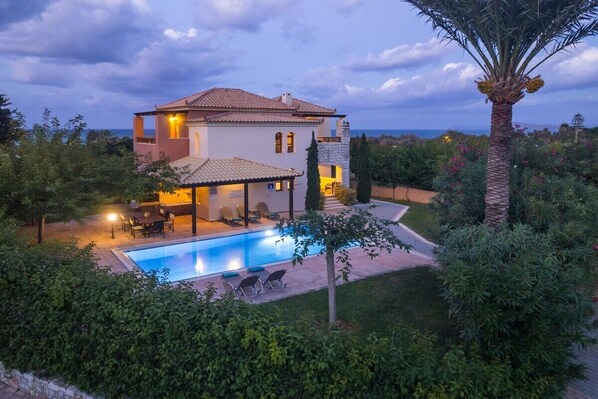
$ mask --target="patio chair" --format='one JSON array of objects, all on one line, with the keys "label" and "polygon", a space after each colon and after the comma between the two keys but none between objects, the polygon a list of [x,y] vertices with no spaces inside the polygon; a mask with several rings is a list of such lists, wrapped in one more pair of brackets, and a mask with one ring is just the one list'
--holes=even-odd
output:
[{"label": "patio chair", "polygon": [[152,235],[152,237],[155,237],[155,234],[161,234],[164,238],[165,233],[164,228],[164,223],[166,223],[162,220],[158,220],[160,221],[154,221],[149,228],[147,233]]},{"label": "patio chair", "polygon": [[121,213],[119,215],[121,222],[121,227],[123,231],[127,232],[130,226],[129,220]]},{"label": "patio chair", "polygon": [[235,294],[239,294],[239,296],[244,296],[245,298],[249,298],[246,291],[250,289],[254,297],[260,293],[261,289],[257,287],[259,280],[258,276],[253,275],[244,277],[240,276],[238,272],[230,272],[221,274],[221,281],[224,287],[230,287]]},{"label": "patio chair", "polygon": [[220,208],[222,219],[225,222],[229,224],[235,223],[237,224],[241,224],[242,220],[241,218],[234,216],[231,209],[227,206],[224,206]]},{"label": "patio chair", "polygon": [[261,215],[268,219],[278,219],[281,217],[280,216],[277,212],[273,212],[269,211],[268,206],[265,202],[258,202],[257,207],[257,208]]},{"label": "patio chair", "polygon": [[136,233],[140,233],[143,235],[147,234],[146,233],[146,229],[142,224],[135,222],[137,221],[133,218],[129,218],[130,230],[130,231],[134,238],[136,237]]},{"label": "patio chair", "polygon": [[258,277],[263,289],[266,290],[273,290],[282,289],[286,288],[287,284],[282,282],[282,278],[286,273],[286,269],[277,270],[271,273],[267,271],[262,267],[254,267],[248,269],[250,274]]},{"label": "patio chair", "polygon": [[[260,216],[255,214],[249,211],[248,216],[248,220],[252,222],[259,222],[260,218]],[[245,207],[242,205],[237,205],[237,211],[240,218],[245,219]]]},{"label": "patio chair", "polygon": [[170,212],[168,218],[164,223],[164,227],[167,228],[173,232],[174,232],[174,229],[175,215],[171,213]]}]

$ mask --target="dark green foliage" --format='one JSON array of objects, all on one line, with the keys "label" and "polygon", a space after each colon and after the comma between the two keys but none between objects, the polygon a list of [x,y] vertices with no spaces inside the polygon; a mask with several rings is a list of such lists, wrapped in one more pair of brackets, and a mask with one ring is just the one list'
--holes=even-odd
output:
[{"label": "dark green foliage", "polygon": [[307,184],[305,204],[305,211],[314,210],[320,210],[320,177],[318,167],[319,160],[318,159],[318,147],[314,132],[312,132],[312,137],[310,145],[307,149]]},{"label": "dark green foliage", "polygon": [[370,168],[370,157],[369,146],[365,134],[362,134],[358,149],[357,166],[357,189],[356,187],[357,195],[357,201],[364,203],[369,203],[371,195],[372,183]]},{"label": "dark green foliage", "polygon": [[356,191],[350,188],[341,185],[336,186],[334,195],[342,204],[347,206],[355,204],[356,198]]},{"label": "dark green foliage", "polygon": [[11,145],[17,141],[23,129],[25,124],[23,116],[18,111],[7,108],[11,105],[11,103],[8,97],[4,94],[0,94],[0,145]]},{"label": "dark green foliage", "polygon": [[[201,295],[184,284],[176,287],[160,283],[158,278],[131,273],[113,274],[95,265],[91,247],[77,248],[74,242],[67,243],[47,242],[32,248],[20,243],[12,223],[2,219],[3,227],[0,233],[0,360],[7,366],[23,370],[44,371],[45,375],[58,376],[86,391],[110,397],[153,398],[273,397],[382,398],[401,396],[423,397],[430,392],[446,392],[461,379],[472,380],[471,372],[453,376],[448,369],[446,380],[437,370],[439,359],[432,336],[401,328],[388,338],[370,337],[365,341],[351,333],[333,330],[325,334],[309,326],[301,330],[279,324],[255,307],[228,298],[216,300],[210,291]],[[467,368],[467,360],[457,352],[443,360],[459,370]],[[476,380],[475,389],[486,392]]]},{"label": "dark green foliage", "polygon": [[450,314],[461,327],[464,340],[480,348],[480,354],[487,360],[494,359],[510,364],[515,373],[512,381],[515,387],[529,389],[529,397],[555,397],[573,377],[579,376],[579,369],[570,363],[573,345],[588,341],[583,333],[589,328],[589,317],[591,313],[591,302],[579,287],[583,285],[584,274],[562,260],[553,236],[534,233],[531,227],[520,225],[496,231],[486,226],[480,225],[453,230],[448,236],[438,258],[442,266],[445,288],[445,295],[450,307]]},{"label": "dark green foliage", "polygon": [[486,174],[486,154],[482,149],[467,142],[458,143],[456,153],[450,158],[434,181],[433,186],[438,193],[432,200],[432,206],[439,218],[440,224],[449,228],[480,223],[484,220],[484,197],[486,190],[485,178]]},{"label": "dark green foliage", "polygon": [[43,240],[43,228],[46,220],[67,222],[73,220],[82,221],[96,205],[133,198],[137,199],[156,191],[172,191],[178,183],[177,170],[169,166],[168,160],[164,157],[153,163],[144,163],[124,145],[105,134],[92,134],[85,143],[81,138],[85,123],[80,115],[63,125],[46,109],[43,123],[34,125],[32,129],[22,134],[17,145],[0,148],[0,176],[4,178],[0,183],[0,201],[7,205],[9,213],[25,221],[34,220],[38,227],[38,243]]}]

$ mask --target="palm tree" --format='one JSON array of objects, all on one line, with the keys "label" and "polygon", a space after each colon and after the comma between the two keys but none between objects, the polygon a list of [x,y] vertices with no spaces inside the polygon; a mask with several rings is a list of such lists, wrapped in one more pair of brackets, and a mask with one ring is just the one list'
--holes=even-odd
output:
[{"label": "palm tree", "polygon": [[598,0],[404,0],[419,10],[419,14],[427,18],[434,30],[438,30],[445,40],[455,42],[467,52],[482,69],[483,77],[476,81],[478,89],[492,104],[490,143],[488,151],[487,186],[485,201],[485,224],[495,227],[507,221],[509,202],[509,162],[512,131],[512,106],[523,98],[525,92],[532,93],[540,89],[545,84],[539,75],[532,77],[532,73],[545,61],[562,50],[579,43],[583,38],[598,34]]}]

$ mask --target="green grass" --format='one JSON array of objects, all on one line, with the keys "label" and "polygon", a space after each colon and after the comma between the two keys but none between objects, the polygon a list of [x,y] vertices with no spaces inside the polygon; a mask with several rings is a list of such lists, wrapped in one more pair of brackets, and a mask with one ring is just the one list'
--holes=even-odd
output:
[{"label": "green grass", "polygon": [[[412,268],[348,283],[337,287],[337,316],[343,326],[365,336],[375,332],[378,336],[387,336],[400,325],[405,325],[435,333],[441,342],[446,342],[447,338],[451,337],[454,330],[448,319],[448,307],[440,296],[440,281],[435,271],[425,266]],[[262,309],[291,324],[299,320],[325,327],[328,319],[327,289],[305,294],[259,305]]]},{"label": "green grass", "polygon": [[409,208],[406,213],[401,219],[400,222],[431,242],[438,242],[441,232],[441,228],[437,217],[431,208],[426,204],[381,198],[374,198],[378,200],[409,206]]}]

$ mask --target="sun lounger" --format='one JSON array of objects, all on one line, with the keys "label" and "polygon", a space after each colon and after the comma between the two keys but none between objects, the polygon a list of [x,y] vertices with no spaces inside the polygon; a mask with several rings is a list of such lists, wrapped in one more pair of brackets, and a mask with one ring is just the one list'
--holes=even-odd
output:
[{"label": "sun lounger", "polygon": [[222,219],[226,223],[230,224],[234,223],[239,224],[243,221],[241,218],[234,216],[231,209],[227,206],[224,206],[220,208]]},{"label": "sun lounger", "polygon": [[[248,216],[248,220],[252,222],[259,222],[260,218],[259,215],[257,215],[249,211]],[[245,207],[242,205],[237,205],[237,211],[240,218],[245,219]]]},{"label": "sun lounger", "polygon": [[231,288],[233,292],[248,299],[247,291],[250,290],[254,297],[260,293],[261,289],[257,287],[259,280],[258,276],[252,275],[244,277],[240,276],[238,272],[230,272],[221,274],[221,281],[223,286],[227,286]]},{"label": "sun lounger", "polygon": [[258,210],[262,216],[267,218],[270,219],[279,219],[280,217],[278,213],[276,212],[270,212],[268,208],[268,205],[264,202],[258,202],[257,207]]},{"label": "sun lounger", "polygon": [[262,267],[253,267],[248,269],[248,271],[250,274],[258,277],[263,289],[266,290],[273,290],[282,289],[286,288],[287,284],[282,282],[282,278],[286,273],[286,269],[277,270],[270,273]]}]

